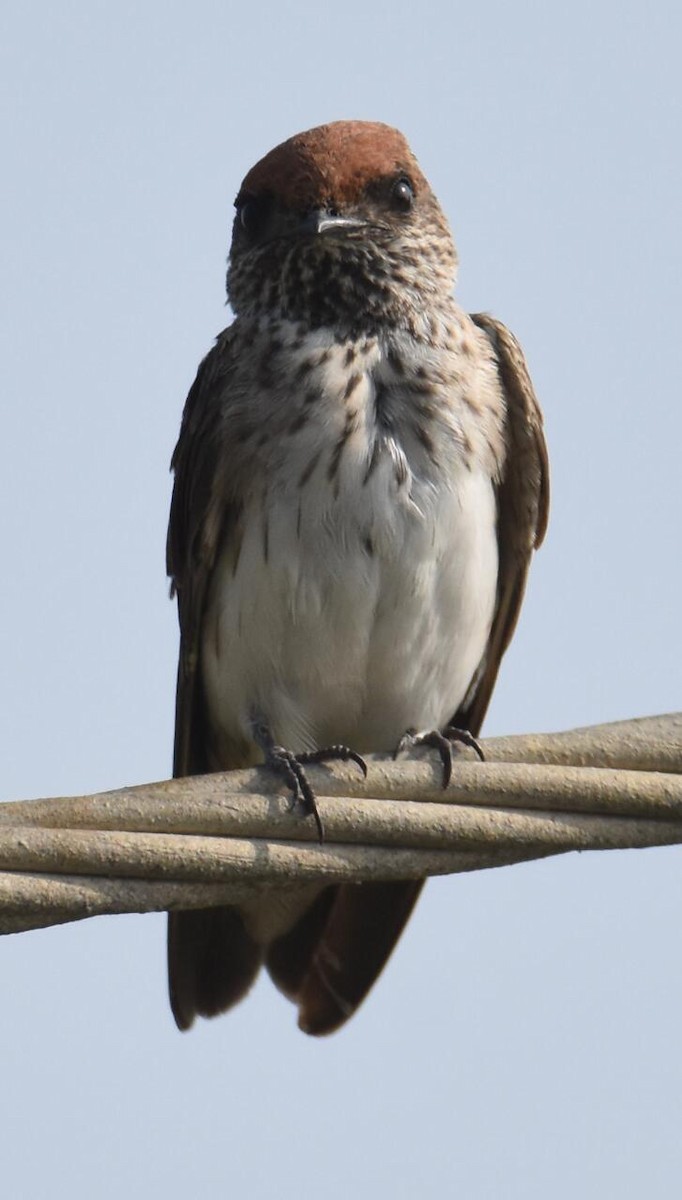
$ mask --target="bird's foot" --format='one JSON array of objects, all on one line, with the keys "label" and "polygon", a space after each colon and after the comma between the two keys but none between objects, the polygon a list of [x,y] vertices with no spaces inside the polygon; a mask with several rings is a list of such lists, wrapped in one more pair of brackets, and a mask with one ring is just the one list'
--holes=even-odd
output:
[{"label": "bird's foot", "polygon": [[265,753],[265,765],[279,775],[291,792],[291,811],[299,804],[305,814],[313,816],[317,829],[319,843],[324,842],[324,831],[314,791],[309,782],[303,765],[297,755],[274,743]]},{"label": "bird's foot", "polygon": [[402,751],[419,746],[428,746],[438,751],[442,765],[442,787],[446,789],[451,779],[453,759],[453,743],[459,743],[474,750],[481,761],[485,761],[485,757],[478,741],[469,731],[452,726],[447,726],[442,732],[438,730],[424,731],[420,733],[413,729],[409,729],[403,734],[393,754],[394,761]]},{"label": "bird's foot", "polygon": [[268,727],[262,721],[253,721],[254,738],[264,754],[265,765],[281,777],[291,792],[291,810],[299,804],[305,814],[313,816],[317,828],[319,843],[324,842],[324,830],[314,791],[306,775],[305,766],[335,761],[352,762],[356,763],[366,778],[367,765],[361,756],[345,745],[334,745],[311,751],[296,754],[275,743]]}]

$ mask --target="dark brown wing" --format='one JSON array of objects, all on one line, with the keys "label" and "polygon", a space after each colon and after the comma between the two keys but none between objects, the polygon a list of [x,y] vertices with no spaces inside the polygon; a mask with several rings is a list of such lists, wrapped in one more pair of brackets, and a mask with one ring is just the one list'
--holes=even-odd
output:
[{"label": "dark brown wing", "polygon": [[[186,402],[179,440],[171,462],[175,475],[167,542],[167,569],[178,600],[180,644],[177,684],[174,765],[175,778],[210,771],[207,753],[208,731],[200,669],[200,637],[209,583],[219,546],[239,514],[226,500],[223,446],[223,402],[233,369],[230,330],[226,330],[202,363]],[[188,1029],[196,1015],[213,1016],[235,1003],[249,988],[261,963],[261,952],[246,933],[238,911],[230,907],[169,914],[168,939],[169,987],[172,1011],[179,1028]],[[222,764],[226,769],[242,765],[238,760]]]},{"label": "dark brown wing", "polygon": [[[478,735],[488,706],[502,657],[512,637],[521,606],[532,552],[541,544],[547,527],[549,496],[548,462],[540,412],[520,346],[503,324],[484,314],[475,314],[472,319],[488,335],[496,355],[507,406],[506,444],[507,452],[504,474],[497,487],[499,560],[497,606],[486,653],[463,705],[454,716],[452,724]],[[279,982],[299,1004],[299,1024],[307,1033],[322,1034],[334,1031],[353,1014],[372,986],[389,957],[419,896],[424,881],[339,887],[323,931],[312,946],[306,943],[307,929],[296,926],[282,946],[274,945],[275,960],[267,965],[276,980],[280,960],[296,959],[297,940],[307,947],[308,967]]]},{"label": "dark brown wing", "polygon": [[229,328],[202,362],[186,402],[179,439],[170,465],[175,475],[167,539],[167,572],[171,579],[171,592],[177,594],[180,629],[180,649],[177,685],[174,766],[175,778],[207,771],[205,715],[200,684],[200,638],[208,585],[218,549],[227,525],[237,515],[226,505],[221,452],[221,439],[223,418],[221,400],[229,385],[232,366]]},{"label": "dark brown wing", "polygon": [[542,414],[531,382],[521,347],[514,336],[503,324],[487,314],[472,314],[472,319],[488,336],[495,352],[506,402],[506,461],[503,475],[497,487],[498,513],[498,552],[499,556],[497,605],[486,653],[464,703],[453,719],[453,724],[478,735],[489,704],[503,655],[511,640],[518,620],[533,551],[541,545],[547,529],[549,506],[549,469]]}]

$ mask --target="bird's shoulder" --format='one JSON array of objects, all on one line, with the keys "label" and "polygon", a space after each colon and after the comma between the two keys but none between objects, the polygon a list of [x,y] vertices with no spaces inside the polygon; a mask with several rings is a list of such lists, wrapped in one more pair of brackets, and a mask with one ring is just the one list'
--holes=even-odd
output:
[{"label": "bird's shoulder", "polygon": [[522,348],[513,333],[498,319],[487,313],[470,314],[472,322],[485,336],[490,344],[504,397],[505,413],[504,429],[505,447],[505,464],[499,486],[503,501],[510,507],[521,526],[520,543],[528,554],[542,543],[547,527],[549,504],[549,465],[542,410],[535,392]]},{"label": "bird's shoulder", "polygon": [[238,332],[232,324],[220,333],[211,349],[202,360],[185,402],[179,436],[171,460],[171,467],[174,477],[167,542],[167,570],[174,590],[180,591],[192,559],[205,557],[215,540],[217,511],[211,516],[212,508],[217,510],[215,479],[220,467],[220,437],[225,397],[229,392],[238,357],[235,348]]}]

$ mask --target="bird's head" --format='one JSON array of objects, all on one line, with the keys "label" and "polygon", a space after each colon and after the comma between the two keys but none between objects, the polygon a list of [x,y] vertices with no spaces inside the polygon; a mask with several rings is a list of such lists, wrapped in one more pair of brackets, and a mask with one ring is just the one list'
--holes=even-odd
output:
[{"label": "bird's head", "polygon": [[343,332],[372,332],[386,325],[413,326],[421,313],[450,294],[456,273],[456,253],[445,217],[402,133],[381,123],[340,121],[296,135],[272,150],[249,171],[238,193],[227,280],[228,296],[236,315],[268,315],[300,322],[311,328],[327,326]]}]

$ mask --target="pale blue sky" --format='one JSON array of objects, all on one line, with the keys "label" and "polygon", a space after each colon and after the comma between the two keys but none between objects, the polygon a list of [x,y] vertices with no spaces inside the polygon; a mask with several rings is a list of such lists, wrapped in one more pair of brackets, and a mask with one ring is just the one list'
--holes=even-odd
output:
[{"label": "pale blue sky", "polygon": [[[165,777],[170,770],[177,631],[163,573],[170,456],[194,368],[226,318],[223,281],[233,199],[245,170],[272,145],[300,129],[342,116],[388,121],[407,133],[452,222],[461,257],[459,297],[471,310],[489,309],[511,326],[524,345],[547,420],[555,492],[549,538],[535,565],[522,621],[491,708],[487,733],[559,728],[680,708],[680,321],[682,314],[680,8],[674,3],[419,3],[274,4],[5,2],[0,19],[1,225],[2,585],[2,799],[75,793]],[[431,883],[387,971],[359,1015],[337,1037],[317,1042],[297,1033],[293,1010],[266,982],[233,1014],[180,1036],[167,1005],[162,917],[104,919],[0,940],[0,1154],[3,1193],[13,1198],[192,1196],[459,1197],[519,1200],[675,1195],[682,1175],[681,852],[661,850],[566,859]]]}]

